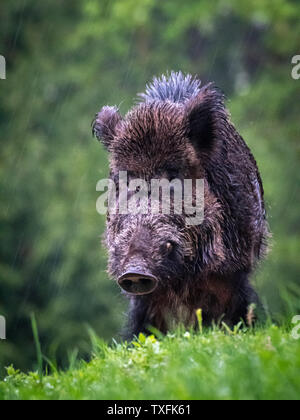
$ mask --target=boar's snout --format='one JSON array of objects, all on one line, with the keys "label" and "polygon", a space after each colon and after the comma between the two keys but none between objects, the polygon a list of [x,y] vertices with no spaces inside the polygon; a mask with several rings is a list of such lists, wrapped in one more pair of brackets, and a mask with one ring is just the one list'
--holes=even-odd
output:
[{"label": "boar's snout", "polygon": [[152,293],[156,288],[158,284],[158,279],[154,276],[148,273],[142,271],[137,271],[129,270],[118,279],[118,283],[121,288],[127,293],[134,295],[143,295]]}]

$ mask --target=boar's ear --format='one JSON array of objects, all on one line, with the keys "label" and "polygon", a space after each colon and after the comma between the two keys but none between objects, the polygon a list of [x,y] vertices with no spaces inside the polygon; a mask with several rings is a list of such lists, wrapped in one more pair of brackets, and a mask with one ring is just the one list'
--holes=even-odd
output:
[{"label": "boar's ear", "polygon": [[105,106],[101,110],[96,116],[92,124],[93,135],[99,140],[100,140],[105,147],[109,149],[110,145],[115,133],[116,126],[120,122],[122,118],[117,107],[113,107]]},{"label": "boar's ear", "polygon": [[227,113],[224,104],[224,95],[216,88],[211,84],[203,87],[197,95],[189,100],[186,105],[185,112],[186,117],[185,120],[187,135],[190,140],[198,151],[209,151],[213,149],[216,143],[217,136],[216,132],[219,124],[224,122],[224,118],[227,118]]}]

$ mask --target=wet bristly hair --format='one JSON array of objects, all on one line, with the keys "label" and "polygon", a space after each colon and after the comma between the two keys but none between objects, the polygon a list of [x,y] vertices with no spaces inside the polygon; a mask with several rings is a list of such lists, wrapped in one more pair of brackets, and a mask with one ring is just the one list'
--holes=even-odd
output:
[{"label": "wet bristly hair", "polygon": [[[180,73],[171,73],[154,79],[138,97],[138,102],[123,118],[117,107],[106,106],[97,114],[93,124],[93,132],[109,152],[110,166],[110,177],[117,182],[119,171],[127,171],[130,179],[141,178],[149,182],[153,179],[204,179],[205,190],[204,201],[204,222],[198,226],[186,226],[185,215],[108,215],[106,242],[109,253],[109,273],[117,279],[132,262],[150,270],[159,280],[159,286],[152,295],[131,297],[131,333],[136,334],[151,325],[165,332],[168,328],[166,318],[183,319],[187,324],[195,321],[195,310],[200,307],[204,310],[204,319],[208,323],[223,316],[228,323],[238,322],[240,318],[246,319],[247,308],[257,297],[248,279],[257,263],[265,254],[267,248],[268,228],[265,215],[263,186],[255,160],[248,147],[233,125],[226,107],[223,93],[212,83],[204,85],[196,78]],[[169,242],[173,244],[172,254],[166,253],[163,245]]]}]

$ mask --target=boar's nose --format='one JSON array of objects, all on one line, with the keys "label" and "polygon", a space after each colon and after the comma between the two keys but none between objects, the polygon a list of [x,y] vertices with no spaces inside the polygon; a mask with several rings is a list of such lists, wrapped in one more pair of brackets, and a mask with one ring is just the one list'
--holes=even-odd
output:
[{"label": "boar's nose", "polygon": [[121,288],[126,292],[133,295],[143,295],[152,293],[156,288],[158,284],[158,279],[152,275],[148,273],[135,271],[128,271],[118,279],[118,283]]}]

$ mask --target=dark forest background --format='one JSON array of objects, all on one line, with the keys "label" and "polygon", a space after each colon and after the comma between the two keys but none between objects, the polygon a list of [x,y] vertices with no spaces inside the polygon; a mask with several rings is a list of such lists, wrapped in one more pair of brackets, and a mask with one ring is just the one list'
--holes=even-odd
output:
[{"label": "dark forest background", "polygon": [[65,364],[76,355],[88,357],[90,353],[89,327],[106,341],[118,336],[126,307],[117,287],[106,275],[106,254],[101,244],[101,235],[104,229],[104,218],[96,213],[96,182],[107,175],[107,154],[91,135],[91,122],[95,113],[105,104],[119,104],[123,113],[133,104],[136,95],[152,77],[168,70],[180,70],[199,75],[203,82],[214,81],[226,94],[233,121],[251,148],[258,162],[264,182],[269,220],[273,234],[272,251],[253,279],[270,314],[279,322],[300,312],[300,142],[299,138],[300,82],[291,77],[293,55],[300,54],[300,4],[298,0],[192,0],[185,2],[178,0],[92,0],[80,1],[42,0],[16,0],[0,4],[0,53],[7,59],[7,80],[0,80],[0,312],[7,320],[7,341],[0,341],[0,369],[12,362],[17,368],[33,369],[36,359],[30,317],[33,312],[37,320],[43,353],[52,360]]}]

